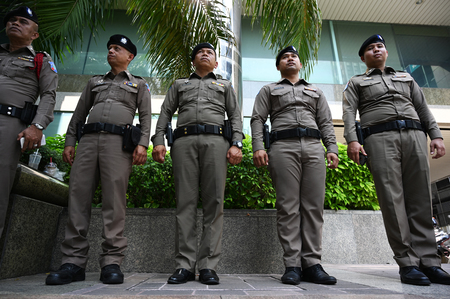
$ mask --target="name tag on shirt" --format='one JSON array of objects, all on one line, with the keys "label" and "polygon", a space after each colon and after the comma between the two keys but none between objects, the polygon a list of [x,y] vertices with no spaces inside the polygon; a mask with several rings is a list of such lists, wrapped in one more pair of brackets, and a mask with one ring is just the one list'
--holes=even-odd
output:
[{"label": "name tag on shirt", "polygon": [[313,91],[316,92],[317,90],[317,89],[309,87],[304,87],[305,90]]},{"label": "name tag on shirt", "polygon": [[371,77],[366,77],[362,79],[365,81],[369,80],[373,80],[373,78]]},{"label": "name tag on shirt", "polygon": [[34,62],[34,59],[32,59],[24,57],[17,57],[17,58],[25,61]]},{"label": "name tag on shirt", "polygon": [[282,86],[278,86],[280,87],[276,87],[272,90],[284,89],[284,87]]},{"label": "name tag on shirt", "polygon": [[393,78],[404,78],[408,76],[405,74],[401,74],[399,75],[394,75]]}]

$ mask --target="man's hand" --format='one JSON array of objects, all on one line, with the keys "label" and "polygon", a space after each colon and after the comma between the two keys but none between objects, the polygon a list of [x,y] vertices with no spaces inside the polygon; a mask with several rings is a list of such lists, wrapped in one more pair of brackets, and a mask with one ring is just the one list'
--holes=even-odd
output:
[{"label": "man's hand", "polygon": [[359,165],[360,165],[359,159],[359,155],[360,151],[363,155],[367,156],[367,155],[364,149],[357,141],[353,141],[348,144],[347,153],[349,158]]},{"label": "man's hand", "polygon": [[338,155],[337,155],[334,153],[327,153],[327,164],[328,168],[332,169],[336,169],[338,166],[339,160]]},{"label": "man's hand", "polygon": [[74,160],[75,154],[75,147],[71,146],[66,146],[64,149],[62,156],[64,162],[68,163],[71,165],[72,165]]},{"label": "man's hand", "polygon": [[265,150],[259,150],[253,153],[253,160],[254,164],[256,167],[267,166],[269,161],[269,160],[268,156]]},{"label": "man's hand", "polygon": [[227,159],[230,164],[235,165],[241,162],[242,158],[242,150],[235,146],[231,146],[233,147],[230,147],[227,153]]},{"label": "man's hand", "polygon": [[21,151],[23,152],[27,150],[35,149],[40,147],[42,136],[43,135],[42,131],[37,128],[33,125],[32,125],[27,128],[18,134],[17,140],[19,141],[23,136],[24,138],[24,143]]},{"label": "man's hand", "polygon": [[147,159],[147,149],[143,146],[141,145],[137,145],[133,153],[133,161],[132,165],[141,165],[145,163]]},{"label": "man's hand", "polygon": [[166,149],[165,145],[158,145],[154,147],[152,152],[152,156],[154,160],[160,163],[164,163],[165,159],[166,151]]},{"label": "man's hand", "polygon": [[430,154],[432,155],[432,159],[437,159],[445,155],[445,146],[443,141],[441,138],[437,138],[432,140],[431,139],[430,148]]}]

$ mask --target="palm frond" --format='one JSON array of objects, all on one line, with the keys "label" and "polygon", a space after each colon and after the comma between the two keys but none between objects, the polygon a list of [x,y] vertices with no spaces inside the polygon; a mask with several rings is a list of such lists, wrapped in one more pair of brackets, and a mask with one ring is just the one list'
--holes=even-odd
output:
[{"label": "palm frond", "polygon": [[313,65],[317,61],[319,48],[322,22],[320,11],[316,0],[279,0],[275,1],[265,0],[246,0],[244,5],[245,15],[252,15],[252,25],[259,22],[263,32],[263,44],[271,49],[276,53],[287,46],[292,45],[296,47],[299,53],[299,58],[303,65],[303,70],[306,78],[311,74]]},{"label": "palm frond", "polygon": [[65,49],[72,53],[74,49],[83,39],[83,31],[87,26],[93,33],[99,28],[103,28],[104,21],[111,17],[114,8],[118,0],[48,0],[20,1],[14,0],[4,11],[8,11],[21,5],[25,5],[33,9],[39,17],[39,31],[40,37],[33,42],[33,46],[38,50],[44,50],[51,53],[59,59],[63,59]]},{"label": "palm frond", "polygon": [[140,37],[143,41],[147,52],[147,56],[153,72],[157,73],[163,85],[171,84],[175,79],[188,76],[193,69],[191,64],[190,55],[193,47],[200,42],[209,42],[217,47],[220,39],[234,43],[233,34],[227,25],[228,17],[221,1],[211,0],[151,0],[128,0],[128,13],[133,15],[133,21],[138,24]]}]

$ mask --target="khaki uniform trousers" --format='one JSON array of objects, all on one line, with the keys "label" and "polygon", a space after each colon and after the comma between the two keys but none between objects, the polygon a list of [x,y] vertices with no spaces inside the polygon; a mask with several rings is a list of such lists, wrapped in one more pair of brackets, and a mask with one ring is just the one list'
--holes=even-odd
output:
[{"label": "khaki uniform trousers", "polygon": [[394,258],[400,267],[411,266],[421,266],[428,267],[440,265],[432,223],[431,189],[426,135],[420,130],[402,130],[400,131],[387,131],[371,135],[365,139],[365,150],[368,155],[368,165],[374,179],[378,199],[382,213],[389,243],[394,253]]},{"label": "khaki uniform trousers", "polygon": [[0,114],[0,190],[0,238],[4,228],[11,190],[13,186],[18,163],[21,155],[20,143],[17,139],[17,135],[27,127],[20,119]]},{"label": "khaki uniform trousers", "polygon": [[81,139],[77,149],[75,160],[71,172],[69,187],[69,194],[68,219],[65,231],[65,238],[61,245],[61,250],[63,255],[62,263],[72,263],[86,269],[89,246],[87,238],[91,215],[91,205],[94,194],[100,178],[102,188],[102,200],[103,236],[102,251],[99,260],[101,268],[112,263],[120,265],[124,257],[124,252],[127,246],[127,239],[123,236],[126,208],[126,194],[132,161],[132,153],[126,152],[121,149],[122,143],[122,136],[108,133],[94,133],[84,135]]},{"label": "khaki uniform trousers", "polygon": [[[227,162],[226,155],[230,145],[222,136],[207,134],[183,136],[177,139],[171,149],[171,155],[173,162],[173,170],[175,185],[177,206],[176,213],[175,254],[176,268],[184,268],[195,273],[196,263],[199,270],[206,269],[216,269],[220,257],[223,225],[223,206],[227,169]],[[197,204],[199,196],[199,187],[200,185],[203,210],[203,231],[198,249],[196,225]]]},{"label": "khaki uniform trousers", "polygon": [[276,191],[277,227],[279,239],[284,251],[283,259],[286,267],[301,267],[306,268],[321,262],[322,246],[322,237],[323,215],[325,190],[326,164],[324,158],[325,151],[319,139],[308,137],[279,140],[272,144],[268,153],[269,157],[269,169]]}]

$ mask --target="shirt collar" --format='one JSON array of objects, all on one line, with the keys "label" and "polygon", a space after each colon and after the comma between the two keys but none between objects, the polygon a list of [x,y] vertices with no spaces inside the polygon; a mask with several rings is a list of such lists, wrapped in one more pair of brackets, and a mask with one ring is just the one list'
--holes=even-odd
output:
[{"label": "shirt collar", "polygon": [[[127,78],[128,80],[132,80],[133,76],[132,77],[131,73],[127,70],[120,72],[117,76],[123,73]],[[108,77],[114,78],[115,77],[111,70],[107,72],[103,77],[103,78]]]},{"label": "shirt collar", "polygon": [[[20,49],[27,49],[30,53],[31,51],[31,53],[34,57],[36,54],[33,47],[31,46],[33,45],[28,45],[30,46],[27,46]],[[10,44],[1,44],[0,46],[5,50],[9,52],[10,52]]]},{"label": "shirt collar", "polygon": [[309,83],[302,78],[301,78],[294,84],[290,83],[292,82],[286,78],[282,78],[277,82],[276,83],[276,84],[280,84],[287,83],[287,84],[295,86],[296,85],[302,84],[309,85]]},{"label": "shirt collar", "polygon": [[[189,79],[196,78],[201,80],[202,79],[197,73],[193,72],[189,77]],[[205,77],[206,78],[211,77],[217,80],[216,74],[215,74],[212,72],[208,73]]]},{"label": "shirt collar", "polygon": [[[367,69],[365,73],[368,76],[373,73],[376,74],[380,74],[382,73],[380,69],[374,68],[370,68],[372,69]],[[395,75],[396,71],[393,68],[389,66],[385,66],[384,72],[387,73],[394,73]]]}]

